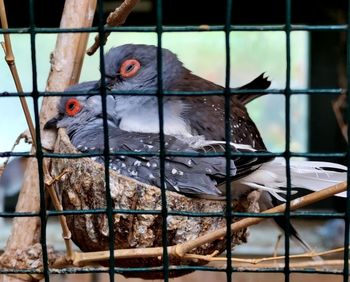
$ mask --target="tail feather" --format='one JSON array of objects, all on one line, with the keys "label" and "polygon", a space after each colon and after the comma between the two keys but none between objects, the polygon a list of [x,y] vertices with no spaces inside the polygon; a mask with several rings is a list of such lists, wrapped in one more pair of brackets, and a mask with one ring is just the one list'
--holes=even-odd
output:
[{"label": "tail feather", "polygon": [[[299,245],[307,252],[312,252],[313,250],[311,246],[305,241],[290,221],[286,221],[285,217],[281,217],[277,216],[272,218],[281,230],[286,230],[287,224],[289,225],[288,228],[288,234],[293,241]],[[266,192],[261,192],[259,200],[259,204],[261,211],[264,211],[273,207],[277,205],[277,201],[273,198],[272,199],[271,194],[270,194]],[[319,257],[315,257],[312,259],[317,260],[321,260],[323,259]]]},{"label": "tail feather", "polygon": [[[265,73],[262,73],[262,74],[247,84],[237,89],[242,90],[248,90],[250,89],[254,90],[261,89],[266,89],[271,85],[271,81],[267,79],[269,78],[264,76]],[[260,93],[243,93],[241,94],[235,95],[240,102],[244,105],[248,104],[250,102],[256,98],[266,94]]]},{"label": "tail feather", "polygon": [[[307,252],[310,253],[314,252],[314,249],[303,239],[299,233],[291,223],[289,225],[288,231],[289,229],[289,235],[292,240],[300,246]],[[285,230],[285,224],[286,222],[284,218],[280,217],[275,217],[273,218],[277,225],[283,230]],[[313,260],[317,261],[321,261],[323,260],[320,256],[316,256],[312,258],[314,259]]]},{"label": "tail feather", "polygon": [[[290,161],[291,186],[306,189],[313,191],[319,191],[333,185],[343,182],[347,180],[347,168],[342,165],[333,163],[325,162],[297,161]],[[239,180],[240,182],[253,188],[257,188],[270,191],[271,195],[280,200],[282,198],[277,194],[284,194],[287,186],[286,167],[286,163],[284,159],[280,158],[277,158],[272,161],[265,163],[255,172]],[[335,195],[342,197],[346,197],[346,191]]]}]

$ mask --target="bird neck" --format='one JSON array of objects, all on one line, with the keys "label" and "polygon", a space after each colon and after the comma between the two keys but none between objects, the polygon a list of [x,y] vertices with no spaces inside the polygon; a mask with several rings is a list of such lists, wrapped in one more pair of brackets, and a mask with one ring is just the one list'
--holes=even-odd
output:
[{"label": "bird neck", "polygon": [[[138,111],[131,110],[123,112],[119,125],[120,129],[133,132],[154,133],[159,133],[159,114],[157,97],[147,97],[147,99],[138,109]],[[184,136],[188,137],[192,136],[191,130],[189,125],[183,117],[184,113],[186,110],[186,106],[179,100],[175,101],[168,98],[164,98],[163,109],[164,119],[163,130],[165,134],[175,136]]]}]

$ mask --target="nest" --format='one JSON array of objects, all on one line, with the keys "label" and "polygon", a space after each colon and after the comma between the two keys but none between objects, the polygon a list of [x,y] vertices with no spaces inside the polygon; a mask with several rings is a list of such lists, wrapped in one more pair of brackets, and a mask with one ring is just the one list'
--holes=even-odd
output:
[{"label": "nest", "polygon": [[[59,175],[65,168],[69,171],[57,184],[57,188],[61,197],[64,210],[83,210],[106,209],[105,175],[104,166],[88,158],[69,159],[65,158],[52,159],[51,176]],[[116,249],[122,249],[156,247],[162,246],[162,214],[113,214],[114,244]],[[144,184],[118,174],[110,169],[110,187],[113,209],[132,210],[153,210],[160,211],[162,205],[161,192],[159,188]],[[88,252],[109,250],[109,234],[108,219],[106,214],[91,214],[84,214],[66,215],[67,223],[72,235],[73,242],[84,252]],[[226,226],[226,219],[222,217],[197,217],[171,215],[167,216],[167,233],[168,245],[175,245],[186,242],[213,231]],[[226,208],[226,202],[187,197],[167,190],[166,197],[168,211],[187,211],[199,213],[214,212],[223,212]],[[116,263],[120,267],[153,267],[162,265],[162,258],[145,258],[136,259],[118,259]],[[222,252],[226,249],[226,239],[222,238],[208,243],[190,251],[194,254],[207,255],[215,251]],[[62,153],[80,153],[71,143],[64,129],[60,129],[55,147],[55,152]],[[247,195],[240,200],[232,203],[232,210],[243,212],[257,210],[256,203],[247,200]],[[248,234],[246,228],[232,235],[232,247],[247,241]],[[204,262],[169,257],[169,265],[198,265]],[[233,221],[239,220],[234,217]],[[155,278],[154,274],[151,278]]]}]

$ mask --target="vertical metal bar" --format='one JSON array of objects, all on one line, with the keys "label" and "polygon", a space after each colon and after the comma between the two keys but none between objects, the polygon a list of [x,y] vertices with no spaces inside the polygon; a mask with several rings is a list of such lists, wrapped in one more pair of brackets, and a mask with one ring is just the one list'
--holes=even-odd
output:
[{"label": "vertical metal bar", "polygon": [[[345,215],[344,222],[345,220],[344,245],[344,257],[343,278],[343,282],[349,281],[349,248],[346,246],[349,246],[349,237],[350,207],[350,190],[348,184],[347,191],[346,206]],[[346,40],[347,48],[347,92],[346,91],[347,97],[347,105],[350,105],[350,97],[349,93],[350,81],[350,0],[348,0],[347,23],[347,36]],[[347,184],[350,180],[350,174],[349,170],[350,164],[350,147],[347,145],[347,164],[348,168],[347,177]],[[348,109],[347,113],[348,133],[347,131],[348,141],[350,136],[350,112]]]},{"label": "vertical metal bar", "polygon": [[32,86],[33,84],[32,94],[34,109],[35,128],[36,144],[36,150],[35,155],[37,159],[38,171],[39,182],[40,196],[40,211],[41,229],[40,234],[41,236],[40,241],[42,249],[42,254],[44,274],[45,281],[50,281],[49,275],[48,258],[46,236],[46,227],[47,223],[46,218],[45,188],[43,166],[43,154],[41,142],[40,124],[39,111],[39,106],[38,99],[39,99],[37,83],[36,51],[36,38],[35,21],[34,4],[34,0],[30,0],[29,4],[30,4],[29,14],[30,16],[30,37],[31,49],[32,71]]},{"label": "vertical metal bar", "polygon": [[231,167],[231,145],[230,147],[231,139],[231,116],[230,112],[231,108],[230,101],[231,103],[230,86],[231,65],[230,62],[230,30],[231,22],[232,0],[227,0],[226,5],[225,28],[225,49],[226,53],[225,86],[225,96],[224,94],[225,101],[225,136],[226,144],[225,142],[226,172],[226,212],[225,216],[226,220],[226,255],[227,261],[226,272],[227,282],[232,281],[232,252],[231,248],[232,242],[231,234],[232,212],[231,185],[230,175]]},{"label": "vertical metal bar", "polygon": [[[107,205],[106,212],[108,220],[109,236],[109,249],[110,253],[109,262],[109,278],[111,282],[114,282],[115,268],[115,263],[114,252],[115,246],[114,242],[115,236],[114,231],[113,208],[113,203],[110,192],[110,185],[109,162],[110,157],[109,144],[109,140],[107,116],[106,92],[105,81],[105,73],[104,50],[103,45],[105,40],[100,40],[99,45],[100,67],[101,79],[100,96],[101,94],[103,119],[104,149],[103,154],[104,158],[105,176],[106,197],[106,201]],[[99,18],[98,25],[99,37],[104,38],[105,34],[104,23],[103,0],[98,0],[98,14]]]},{"label": "vertical metal bar", "polygon": [[159,154],[160,162],[160,175],[162,206],[162,235],[163,257],[163,281],[169,281],[169,261],[167,247],[168,243],[167,224],[167,218],[168,214],[167,205],[166,193],[165,174],[165,156],[166,156],[164,140],[164,110],[163,105],[164,95],[163,91],[162,62],[162,31],[163,33],[162,16],[163,11],[162,4],[162,0],[157,0],[157,23],[156,27],[157,35],[157,89],[159,124],[160,156]]},{"label": "vertical metal bar", "polygon": [[289,264],[290,262],[289,258],[290,252],[290,240],[289,236],[290,232],[290,211],[291,189],[290,161],[290,99],[291,91],[290,87],[291,63],[290,32],[291,34],[291,0],[286,0],[286,22],[285,26],[286,46],[286,74],[285,97],[285,139],[286,141],[285,150],[286,172],[287,182],[286,207],[285,214],[285,269],[284,267],[285,280],[286,282],[290,281],[290,268]]}]

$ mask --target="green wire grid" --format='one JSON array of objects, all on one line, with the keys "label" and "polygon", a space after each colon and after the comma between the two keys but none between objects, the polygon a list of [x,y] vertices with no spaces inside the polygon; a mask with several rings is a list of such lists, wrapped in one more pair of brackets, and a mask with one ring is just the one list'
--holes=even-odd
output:
[{"label": "green wire grid", "polygon": [[[110,281],[114,281],[115,273],[163,271],[164,281],[169,281],[169,271],[197,270],[201,271],[226,272],[227,281],[235,280],[234,273],[243,271],[230,263],[232,257],[231,248],[231,229],[227,229],[226,255],[228,262],[226,269],[221,269],[209,266],[170,266],[167,251],[167,216],[174,215],[197,217],[201,216],[212,217],[225,217],[228,225],[232,223],[232,217],[271,217],[282,216],[286,219],[285,244],[285,265],[283,269],[262,268],[254,270],[248,270],[242,272],[283,273],[286,281],[290,281],[290,273],[306,273],[335,274],[343,275],[343,281],[348,281],[349,271],[349,250],[345,247],[344,256],[344,267],[342,271],[337,270],[317,271],[313,269],[292,270],[289,266],[289,226],[290,218],[341,218],[345,220],[345,233],[344,246],[349,246],[350,201],[348,197],[346,213],[310,212],[290,211],[291,187],[290,169],[290,157],[322,157],[347,158],[348,168],[350,164],[349,151],[342,153],[295,153],[290,151],[290,96],[302,94],[325,95],[340,95],[343,90],[334,88],[330,89],[313,89],[295,90],[290,87],[291,56],[290,35],[292,31],[331,31],[347,33],[347,71],[348,85],[350,81],[350,18],[348,10],[348,23],[340,25],[292,25],[291,20],[291,10],[292,0],[286,0],[286,7],[285,12],[286,20],[284,25],[231,25],[231,17],[234,1],[226,0],[226,7],[225,24],[202,27],[198,26],[163,26],[162,21],[162,0],[156,0],[157,19],[156,26],[116,27],[104,27],[103,0],[98,0],[98,27],[65,29],[55,28],[39,28],[35,26],[34,0],[30,0],[30,26],[26,28],[18,28],[0,29],[0,34],[8,33],[15,34],[30,34],[33,82],[33,91],[25,93],[1,93],[0,98],[24,96],[33,98],[36,130],[37,151],[34,155],[27,152],[0,152],[0,157],[18,156],[35,157],[38,161],[40,197],[40,213],[17,212],[13,213],[1,212],[0,217],[6,218],[39,216],[41,220],[41,244],[43,252],[43,271],[37,271],[32,269],[16,270],[0,269],[0,274],[18,273],[27,274],[40,273],[44,274],[45,281],[50,281],[50,274],[93,273],[108,272]],[[68,94],[77,95],[87,95],[86,93],[78,92],[63,93],[59,92],[39,92],[37,86],[36,50],[35,43],[36,34],[51,33],[97,32],[102,39],[106,32],[131,32],[157,32],[157,42],[158,91],[154,93],[139,92],[135,95],[156,95],[158,99],[160,133],[159,136],[161,144],[159,153],[148,153],[120,152],[110,153],[108,149],[103,152],[104,159],[107,208],[103,209],[71,211],[47,211],[45,204],[45,190],[42,167],[43,158],[81,158],[102,155],[97,153],[66,154],[44,153],[41,145],[39,123],[39,107],[38,98],[45,96],[60,96]],[[227,210],[222,212],[202,213],[168,211],[165,194],[165,156],[207,157],[225,156],[227,160],[236,155],[241,156],[249,156],[254,155],[262,157],[277,156],[286,158],[287,192],[287,204],[285,213],[261,214],[237,212],[232,211],[230,193],[227,193]],[[229,151],[230,133],[230,96],[247,92],[247,90],[230,90],[230,43],[229,36],[231,31],[284,31],[286,35],[286,84],[285,89],[259,90],[255,91],[285,96],[285,135],[286,143],[284,152],[278,153],[238,153]],[[161,49],[162,43],[162,32],[194,32],[221,31],[225,32],[226,56],[225,90],[221,91],[184,92],[163,90]],[[225,111],[226,153],[167,153],[164,147],[163,114],[163,101],[164,95],[185,95],[189,96],[204,95],[225,95]],[[109,266],[108,271],[90,267],[53,269],[49,269],[46,241],[46,222],[48,216],[84,214],[102,214],[107,214],[110,233],[109,249],[110,253]],[[109,157],[116,155],[136,155],[143,156],[155,155],[160,157],[161,188],[162,206],[161,211],[149,210],[133,210],[113,209],[109,181]],[[113,214],[161,214],[162,221],[163,266],[157,267],[120,268],[115,266],[115,260],[113,256],[114,247]],[[126,92],[107,92],[105,87],[104,58],[104,46],[100,41],[101,91],[89,95],[101,95],[104,123],[104,147],[109,148],[108,141],[108,131],[106,113],[106,96],[116,94],[130,94]],[[228,160],[226,170],[227,179],[226,192],[230,190],[229,180],[230,163]],[[350,120],[350,111],[346,120]],[[348,129],[348,137],[350,137],[350,129]],[[350,99],[348,94],[348,105]]]}]

